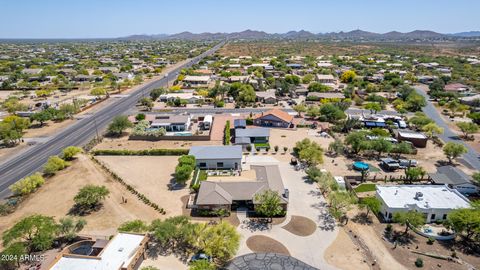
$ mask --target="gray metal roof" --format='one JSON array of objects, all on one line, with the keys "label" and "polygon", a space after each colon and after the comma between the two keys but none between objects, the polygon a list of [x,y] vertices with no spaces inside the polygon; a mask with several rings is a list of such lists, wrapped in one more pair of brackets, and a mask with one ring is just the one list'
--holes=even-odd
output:
[{"label": "gray metal roof", "polygon": [[434,183],[440,184],[444,184],[457,185],[471,183],[470,178],[468,175],[459,169],[452,166],[443,166],[437,168],[437,172],[429,174],[429,175],[432,179]]},{"label": "gray metal roof", "polygon": [[233,143],[238,144],[249,144],[251,143],[251,139],[248,137],[235,137],[235,142]]},{"label": "gray metal roof", "polygon": [[242,147],[238,145],[233,146],[193,146],[190,148],[189,155],[193,155],[197,159],[203,159],[201,160],[210,159],[242,159]]},{"label": "gray metal roof", "polygon": [[247,128],[245,129],[235,129],[235,137],[269,137],[270,135],[270,129],[268,128]]}]

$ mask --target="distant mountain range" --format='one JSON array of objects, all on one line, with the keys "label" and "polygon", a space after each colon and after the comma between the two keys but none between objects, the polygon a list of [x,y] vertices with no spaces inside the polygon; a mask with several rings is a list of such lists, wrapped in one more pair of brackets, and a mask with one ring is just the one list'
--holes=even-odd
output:
[{"label": "distant mountain range", "polygon": [[120,40],[173,40],[177,39],[186,40],[206,40],[229,39],[261,40],[264,39],[322,39],[345,40],[430,40],[447,39],[470,38],[476,38],[480,37],[480,31],[474,31],[449,34],[444,34],[426,30],[417,30],[405,33],[393,31],[382,34],[360,30],[355,30],[347,32],[313,33],[305,30],[295,31],[290,31],[286,33],[267,33],[262,31],[250,30],[246,30],[241,32],[225,33],[208,33],[210,32],[199,33],[183,32],[169,35],[165,34],[149,35],[134,35],[118,38]]}]

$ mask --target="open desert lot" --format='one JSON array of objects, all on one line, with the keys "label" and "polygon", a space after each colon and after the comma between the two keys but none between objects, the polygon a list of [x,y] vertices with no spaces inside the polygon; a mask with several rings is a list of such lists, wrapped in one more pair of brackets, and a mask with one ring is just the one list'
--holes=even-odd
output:
[{"label": "open desert lot", "polygon": [[189,194],[189,190],[188,186],[180,189],[170,189],[170,184],[174,182],[173,174],[178,161],[178,156],[97,156],[96,158],[102,162],[113,171],[141,193],[145,194],[149,199],[156,203],[167,212],[166,217],[182,215],[182,206],[181,198]]},{"label": "open desert lot", "polygon": [[155,149],[188,149],[192,146],[199,145],[220,145],[223,143],[220,141],[169,141],[165,140],[155,141],[144,141],[128,140],[128,137],[123,137],[119,138],[106,138],[99,144],[93,150],[104,149],[119,149],[132,150]]},{"label": "open desert lot", "polygon": [[[52,216],[59,219],[67,215],[74,204],[73,198],[80,188],[88,184],[103,185],[107,187],[110,192],[101,209],[83,217],[88,222],[82,233],[96,235],[110,235],[115,234],[117,227],[124,222],[129,220],[140,219],[148,221],[158,218],[162,218],[163,216],[151,208],[143,204],[134,196],[126,190],[123,186],[111,179],[98,166],[86,156],[81,155],[77,160],[73,161],[71,166],[50,179],[36,192],[23,201],[15,212],[6,216],[0,217],[0,233],[5,231],[22,218],[34,214],[40,214],[48,216]],[[127,203],[122,204],[122,197],[127,198]]]}]

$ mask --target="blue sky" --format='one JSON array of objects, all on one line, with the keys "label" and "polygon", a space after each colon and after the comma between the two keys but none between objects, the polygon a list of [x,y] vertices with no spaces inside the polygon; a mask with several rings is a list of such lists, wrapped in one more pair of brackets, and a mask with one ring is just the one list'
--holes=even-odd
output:
[{"label": "blue sky", "polygon": [[78,38],[117,37],[135,34],[175,33],[184,31],[199,32],[226,32],[241,31],[246,29],[261,30],[268,32],[284,32],[303,29],[313,32],[349,31],[359,29],[377,32],[387,32],[393,30],[405,32],[418,29],[449,33],[476,30],[480,30],[480,21],[478,13],[480,9],[480,1],[476,0],[288,0],[178,0],[174,1],[152,0],[2,0],[0,14],[0,38]]}]

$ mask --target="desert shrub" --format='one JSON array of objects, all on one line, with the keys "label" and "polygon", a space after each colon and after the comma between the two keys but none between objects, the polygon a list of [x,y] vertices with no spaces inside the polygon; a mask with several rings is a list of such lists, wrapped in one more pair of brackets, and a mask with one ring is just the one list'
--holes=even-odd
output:
[{"label": "desert shrub", "polygon": [[69,166],[69,163],[66,161],[57,156],[51,156],[44,167],[43,172],[47,175],[52,175],[59,171],[64,169]]},{"label": "desert shrub", "polygon": [[421,258],[417,258],[415,262],[415,266],[419,268],[423,267],[424,264],[422,259]]},{"label": "desert shrub", "polygon": [[16,195],[26,195],[31,193],[35,191],[38,187],[42,186],[45,182],[44,178],[42,176],[39,172],[30,176],[24,178],[14,184],[10,186],[10,190]]}]

